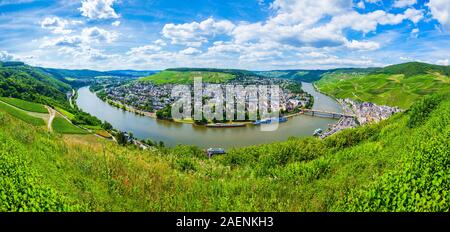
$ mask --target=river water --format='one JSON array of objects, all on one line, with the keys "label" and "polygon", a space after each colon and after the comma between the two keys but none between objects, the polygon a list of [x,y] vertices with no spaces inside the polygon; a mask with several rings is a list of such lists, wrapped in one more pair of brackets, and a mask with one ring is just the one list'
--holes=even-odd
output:
[{"label": "river water", "polygon": [[[303,115],[290,118],[288,122],[279,124],[279,128],[276,131],[266,132],[261,131],[260,127],[251,125],[246,127],[236,128],[209,128],[188,124],[176,123],[137,115],[114,107],[104,102],[91,92],[88,87],[83,87],[78,90],[78,97],[76,101],[79,108],[95,116],[112,124],[114,128],[128,132],[132,132],[134,136],[140,139],[150,139],[157,142],[162,141],[169,146],[174,146],[178,144],[183,144],[196,145],[203,148],[215,147],[219,147],[228,149],[234,147],[240,147],[286,140],[290,137],[298,137],[311,136],[316,128],[328,128],[330,124],[335,123],[337,119],[315,117]],[[337,112],[342,112],[340,105],[333,99],[316,91],[311,83],[302,83],[303,89],[314,96],[315,102],[313,109],[323,110]]]}]

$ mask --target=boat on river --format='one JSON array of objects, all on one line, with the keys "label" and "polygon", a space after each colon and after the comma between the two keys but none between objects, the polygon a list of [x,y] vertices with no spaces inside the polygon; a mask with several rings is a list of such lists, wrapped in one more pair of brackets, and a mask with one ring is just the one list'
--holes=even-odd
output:
[{"label": "boat on river", "polygon": [[269,124],[274,123],[283,123],[288,121],[289,120],[285,117],[282,117],[278,118],[273,118],[261,120],[258,120],[253,123],[253,125]]},{"label": "boat on river", "polygon": [[206,127],[213,128],[229,128],[240,127],[244,127],[247,125],[243,124],[239,124],[233,123],[234,124],[220,123],[216,123],[214,124],[207,124]]},{"label": "boat on river", "polygon": [[315,130],[313,134],[315,136],[319,136],[323,131],[323,129],[319,128]]}]

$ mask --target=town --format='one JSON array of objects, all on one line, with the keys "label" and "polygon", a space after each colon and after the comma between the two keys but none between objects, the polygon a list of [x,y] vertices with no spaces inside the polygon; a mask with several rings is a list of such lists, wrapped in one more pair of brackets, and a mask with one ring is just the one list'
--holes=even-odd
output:
[{"label": "town", "polygon": [[[126,84],[116,85],[105,85],[98,93],[99,97],[119,107],[126,109],[134,109],[133,111],[143,113],[141,114],[150,113],[156,114],[159,111],[163,111],[173,104],[178,99],[172,96],[172,90],[177,86],[173,84],[157,85],[149,82],[134,81]],[[301,84],[295,81],[276,78],[244,78],[236,78],[226,83],[220,84],[224,94],[226,86],[248,86],[252,85],[257,86],[265,85],[269,86],[278,85],[280,90],[279,96],[280,110],[280,114],[285,115],[298,112],[302,108],[311,108],[313,100],[312,97],[301,89]],[[208,88],[209,83],[203,83],[203,94],[205,94],[204,90]],[[190,85],[191,92],[193,92],[193,86]]]},{"label": "town", "polygon": [[319,136],[323,139],[345,129],[350,128],[355,128],[355,127],[371,123],[376,123],[386,119],[396,113],[401,112],[401,108],[379,105],[368,102],[359,102],[354,100],[348,99],[337,99],[342,106],[344,112],[348,115],[353,115],[353,117],[345,116],[340,118],[340,120],[336,123],[328,130]]}]

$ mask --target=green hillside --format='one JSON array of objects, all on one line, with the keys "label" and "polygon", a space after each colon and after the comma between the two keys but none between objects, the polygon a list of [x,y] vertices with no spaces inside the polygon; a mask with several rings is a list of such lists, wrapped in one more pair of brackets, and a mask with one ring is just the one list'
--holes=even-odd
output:
[{"label": "green hillside", "polygon": [[26,112],[24,111],[13,107],[0,101],[0,111],[3,112],[7,113],[19,119],[32,125],[39,126],[44,126],[45,124],[44,120],[43,119],[32,116]]},{"label": "green hillside", "polygon": [[323,140],[313,138],[293,139],[283,142],[234,150],[225,155],[207,159],[203,151],[194,147],[159,148],[155,150],[141,151],[131,147],[122,147],[112,142],[95,138],[90,135],[79,136],[50,134],[44,129],[36,128],[0,112],[0,181],[1,211],[448,211],[450,207],[450,160],[448,155],[450,127],[450,100],[448,95],[444,97],[428,97],[416,104],[410,112],[400,114],[381,123],[348,130]]},{"label": "green hillside", "polygon": [[221,72],[201,71],[173,71],[167,70],[158,73],[154,75],[140,79],[140,81],[151,82],[158,85],[169,84],[189,84],[193,83],[195,77],[202,77],[202,82],[213,83],[222,83],[234,79],[236,76],[233,74]]},{"label": "green hillside", "polygon": [[52,125],[53,130],[58,133],[65,134],[89,134],[89,132],[78,127],[72,124],[67,120],[61,116],[59,115],[57,115],[54,119]]},{"label": "green hillside", "polygon": [[[390,66],[373,73],[365,75],[349,75],[345,73],[338,74],[334,73],[325,75],[320,81],[316,82],[316,86],[320,91],[339,98],[351,98],[363,101],[367,101],[385,105],[398,106],[405,109],[410,107],[416,101],[424,96],[436,93],[446,93],[450,92],[450,79],[448,75],[446,77],[444,70],[449,67],[423,64],[416,67],[412,63],[402,64],[403,65]],[[403,72],[408,74],[397,74]],[[428,69],[432,67],[435,69]]]},{"label": "green hillside", "polygon": [[354,75],[362,75],[374,72],[380,69],[376,68],[340,68],[342,69],[320,70],[284,70],[262,71],[255,71],[256,74],[267,77],[282,78],[295,80],[305,82],[314,82],[319,80],[327,75],[343,74]]},{"label": "green hillside", "polygon": [[88,114],[83,112],[76,107],[71,106],[66,94],[73,89],[69,85],[55,78],[51,75],[44,72],[39,68],[29,66],[21,62],[0,62],[0,98],[17,107],[27,111],[42,113],[48,113],[43,105],[47,105],[60,110],[63,113],[70,117],[74,124],[81,125],[99,126],[103,123],[96,118]]},{"label": "green hillside", "polygon": [[2,101],[21,109],[27,111],[39,113],[48,113],[48,110],[41,104],[25,101],[20,99],[12,98],[8,98],[0,97],[0,101]]},{"label": "green hillside", "polygon": [[24,64],[11,66],[11,65],[4,66],[4,62],[1,68],[0,66],[0,97],[10,97],[22,99],[27,101],[36,102],[52,105],[68,106],[66,94],[71,88],[69,85],[49,76],[35,68]]},{"label": "green hillside", "polygon": [[406,77],[417,76],[417,75],[436,74],[447,76],[450,76],[450,66],[443,66],[424,63],[416,62],[410,62],[406,63],[388,66],[376,72],[378,73],[389,74],[393,75],[394,74],[402,74]]}]

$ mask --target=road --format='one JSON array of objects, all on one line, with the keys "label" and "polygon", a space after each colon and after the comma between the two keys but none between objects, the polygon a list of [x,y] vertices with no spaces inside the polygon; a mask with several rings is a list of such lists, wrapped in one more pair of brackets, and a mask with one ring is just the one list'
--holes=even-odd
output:
[{"label": "road", "polygon": [[48,128],[49,131],[52,132],[52,123],[55,117],[56,113],[56,111],[50,107],[48,106],[44,106],[48,109],[49,113]]}]

